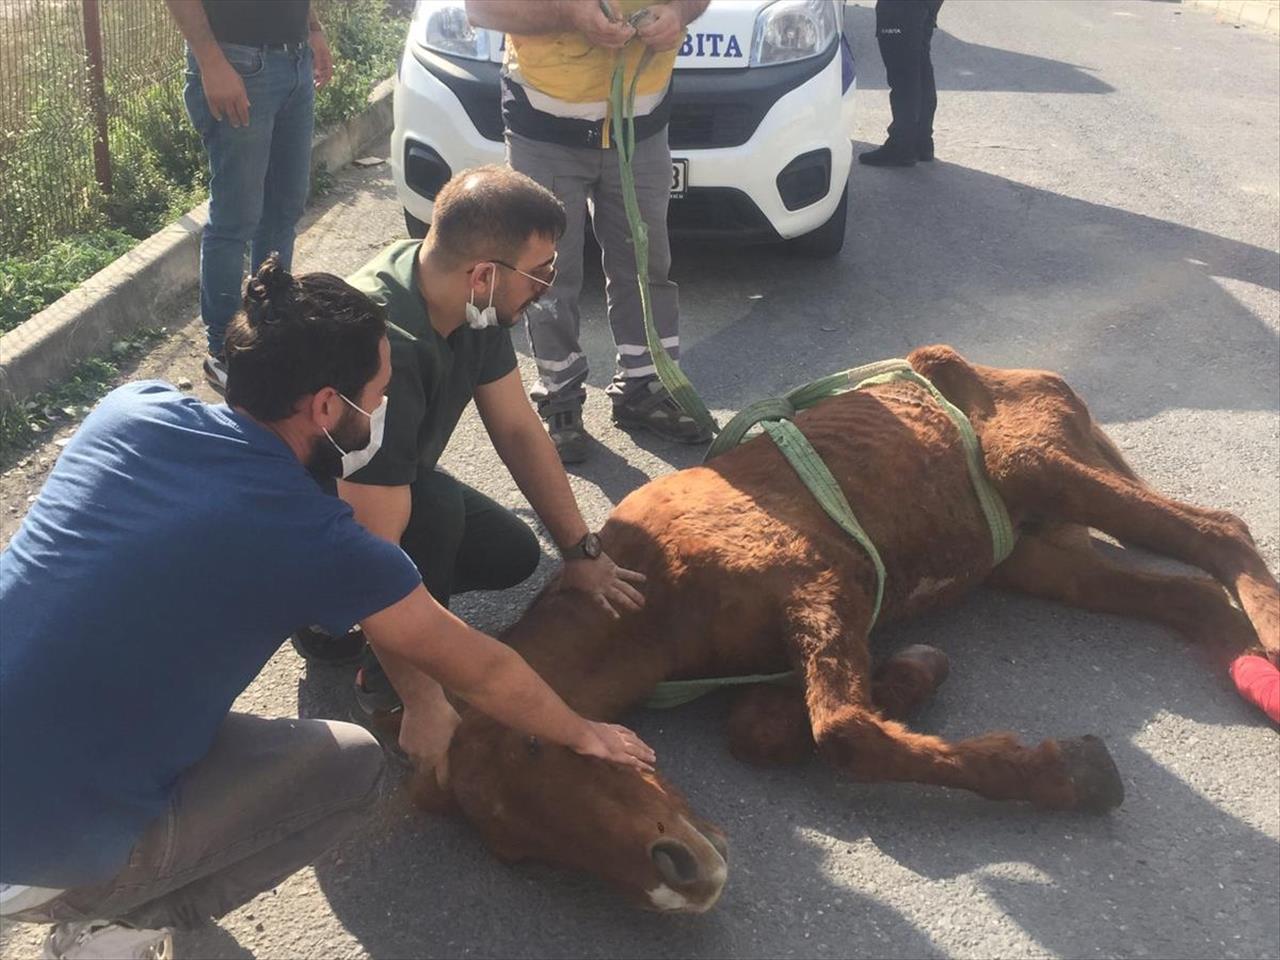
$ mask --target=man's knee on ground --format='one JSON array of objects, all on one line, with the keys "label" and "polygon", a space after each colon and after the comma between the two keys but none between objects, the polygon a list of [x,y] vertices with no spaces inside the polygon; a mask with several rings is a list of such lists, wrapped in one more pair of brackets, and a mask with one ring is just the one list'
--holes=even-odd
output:
[{"label": "man's knee on ground", "polygon": [[325,721],[336,745],[336,750],[326,751],[323,762],[325,768],[323,776],[328,788],[341,790],[349,799],[349,808],[360,809],[371,806],[377,798],[379,781],[385,767],[385,755],[377,739],[364,728],[356,724],[337,721]]}]

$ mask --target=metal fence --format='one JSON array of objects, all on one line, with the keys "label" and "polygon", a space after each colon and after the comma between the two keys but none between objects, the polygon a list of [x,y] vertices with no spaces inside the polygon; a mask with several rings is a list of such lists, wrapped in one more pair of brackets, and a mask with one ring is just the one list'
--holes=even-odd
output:
[{"label": "metal fence", "polygon": [[[201,194],[207,173],[203,150],[185,114],[183,40],[163,0],[0,0],[0,257],[32,258],[66,236],[111,227],[143,238],[176,211],[192,205]],[[403,37],[410,0],[312,0],[339,61],[335,78],[317,100],[317,121],[334,122],[359,109],[370,86],[393,71]]]},{"label": "metal fence", "polygon": [[99,226],[104,196],[111,192],[113,175],[112,151],[151,113],[156,98],[181,96],[182,40],[162,0],[0,0],[0,256],[20,254],[24,249],[45,246],[57,237]]}]

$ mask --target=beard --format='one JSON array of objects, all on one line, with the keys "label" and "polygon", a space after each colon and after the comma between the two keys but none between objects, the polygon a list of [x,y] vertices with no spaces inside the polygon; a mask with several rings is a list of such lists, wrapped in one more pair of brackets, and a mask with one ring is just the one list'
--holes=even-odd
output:
[{"label": "beard", "polygon": [[[323,433],[313,439],[310,454],[305,468],[324,489],[332,491],[336,481],[342,475],[342,455]],[[333,440],[343,451],[350,452],[367,446],[371,438],[371,427],[369,419],[348,408],[332,433]]]},{"label": "beard", "polygon": [[517,308],[505,316],[501,311],[498,315],[498,325],[504,329],[511,329],[526,318],[526,312],[528,308],[538,301],[539,297],[531,297],[523,303]]}]

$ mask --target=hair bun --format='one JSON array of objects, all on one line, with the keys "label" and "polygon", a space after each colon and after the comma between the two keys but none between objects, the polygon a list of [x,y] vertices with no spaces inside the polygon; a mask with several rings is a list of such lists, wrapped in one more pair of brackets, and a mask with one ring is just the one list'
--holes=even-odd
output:
[{"label": "hair bun", "polygon": [[273,252],[262,264],[246,286],[244,301],[246,311],[251,321],[270,320],[273,305],[292,301],[295,288],[295,281],[292,275],[280,265],[278,253]]}]

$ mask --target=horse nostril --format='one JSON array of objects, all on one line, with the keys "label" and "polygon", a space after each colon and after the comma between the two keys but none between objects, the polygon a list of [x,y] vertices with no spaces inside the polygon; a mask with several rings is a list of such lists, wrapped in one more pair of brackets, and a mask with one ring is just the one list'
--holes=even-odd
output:
[{"label": "horse nostril", "polygon": [[663,840],[655,843],[651,849],[651,857],[660,874],[669,883],[676,885],[686,885],[698,879],[699,871],[697,862],[691,851],[681,842],[674,840]]}]

